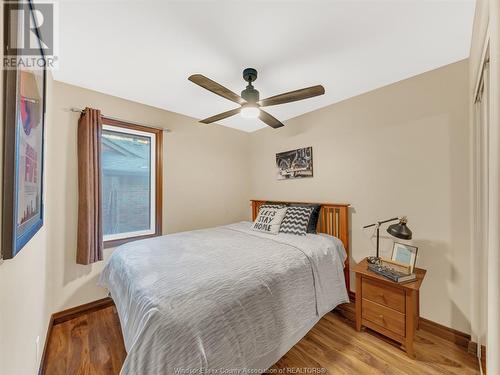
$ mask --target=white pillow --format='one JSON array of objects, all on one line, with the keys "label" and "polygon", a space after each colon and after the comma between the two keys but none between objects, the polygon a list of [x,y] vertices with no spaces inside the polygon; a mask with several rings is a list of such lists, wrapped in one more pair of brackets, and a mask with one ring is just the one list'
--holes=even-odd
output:
[{"label": "white pillow", "polygon": [[285,216],[287,209],[286,207],[280,208],[272,208],[262,207],[251,229],[257,231],[272,234],[278,234],[280,227],[282,221]]}]

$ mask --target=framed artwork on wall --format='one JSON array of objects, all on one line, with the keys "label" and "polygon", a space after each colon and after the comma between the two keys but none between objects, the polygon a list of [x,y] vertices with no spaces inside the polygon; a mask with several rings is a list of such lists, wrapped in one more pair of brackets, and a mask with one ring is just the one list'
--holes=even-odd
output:
[{"label": "framed artwork on wall", "polygon": [[[2,237],[2,258],[7,259],[13,258],[21,250],[43,225],[43,170],[44,148],[44,123],[46,99],[46,66],[38,66],[29,67],[24,64],[17,64],[16,68],[5,69],[4,80],[4,153]],[[6,41],[17,41],[16,47],[25,45],[23,38],[26,21],[23,17],[27,14],[36,26],[32,4],[28,2],[22,12],[17,12],[18,17],[11,17],[14,12],[4,11],[5,35]],[[26,56],[22,47],[17,47],[13,55],[12,48],[4,43],[9,52],[9,58],[16,58],[21,62]],[[39,56],[43,57],[43,50],[38,37]],[[38,32],[37,28],[33,29]]]},{"label": "framed artwork on wall", "polygon": [[313,177],[313,162],[312,147],[307,147],[293,150],[279,153],[276,154],[277,179],[282,180],[302,178],[309,177]]}]

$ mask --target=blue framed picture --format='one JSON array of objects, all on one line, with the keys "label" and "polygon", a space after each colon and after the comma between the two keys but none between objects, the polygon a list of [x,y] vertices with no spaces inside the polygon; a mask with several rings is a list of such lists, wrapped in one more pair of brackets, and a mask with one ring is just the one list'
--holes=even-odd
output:
[{"label": "blue framed picture", "polygon": [[[46,71],[45,66],[38,66],[29,67],[24,64],[18,64],[16,68],[6,69],[4,85],[5,98],[4,109],[4,169],[3,192],[2,243],[2,257],[7,260],[16,256],[19,252],[39,230],[43,225],[43,171],[44,149],[44,125],[46,93]],[[28,2],[22,12],[4,12],[8,33],[5,37],[9,40],[17,40],[17,46],[23,46],[23,39],[24,33],[22,27],[27,23],[22,19],[28,14],[34,21],[32,4]],[[9,54],[9,58],[15,58],[22,62],[25,57],[21,48],[14,52],[18,55]],[[40,52],[38,58],[44,58],[42,47],[39,43]],[[12,14],[18,14],[19,18],[12,17]]]}]

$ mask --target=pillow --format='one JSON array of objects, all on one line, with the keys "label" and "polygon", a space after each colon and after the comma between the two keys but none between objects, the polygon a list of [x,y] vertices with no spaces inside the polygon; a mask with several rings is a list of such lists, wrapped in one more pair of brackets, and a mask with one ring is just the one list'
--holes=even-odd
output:
[{"label": "pillow", "polygon": [[295,203],[297,204],[290,204],[290,206],[303,207],[312,207],[313,209],[308,223],[307,232],[308,233],[316,234],[317,232],[316,227],[317,229],[317,225],[319,218],[319,214],[321,209],[321,205],[317,204]]},{"label": "pillow", "polygon": [[278,234],[282,221],[285,216],[287,209],[286,207],[278,208],[267,207],[264,205],[260,207],[259,213],[256,219],[251,228],[253,230],[271,234]]},{"label": "pillow", "polygon": [[287,205],[283,203],[284,204],[278,203],[270,203],[266,202],[260,206],[259,211],[264,208],[266,209],[270,209],[282,208],[287,207]]},{"label": "pillow", "polygon": [[309,221],[314,207],[296,206],[292,206],[287,208],[286,214],[281,224],[280,233],[285,233],[299,235],[306,235]]}]

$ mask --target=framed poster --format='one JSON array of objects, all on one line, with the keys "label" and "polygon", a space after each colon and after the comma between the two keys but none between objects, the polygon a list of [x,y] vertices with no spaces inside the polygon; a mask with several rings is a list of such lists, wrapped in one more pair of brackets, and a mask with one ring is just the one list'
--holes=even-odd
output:
[{"label": "framed poster", "polygon": [[[4,106],[4,165],[3,188],[2,255],[4,259],[11,259],[18,253],[43,225],[43,165],[44,143],[44,121],[46,94],[46,66],[38,66],[29,67],[24,64],[18,64],[16,68],[5,69],[4,82],[5,101]],[[6,33],[5,38],[10,41],[15,40],[21,47],[24,22],[24,12],[18,12],[18,18],[12,17],[11,12],[5,11]],[[24,11],[28,14],[36,25],[31,2],[27,2]],[[17,57],[9,53],[9,58],[21,58],[25,53],[19,48]],[[43,56],[43,51],[38,37],[39,56]]]},{"label": "framed poster", "polygon": [[279,153],[276,154],[277,179],[280,180],[292,179],[308,177],[313,177],[313,164],[312,147],[307,147],[293,150]]}]

